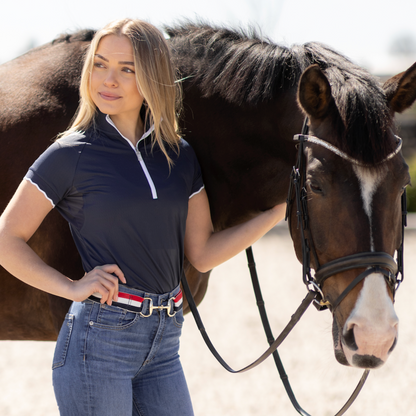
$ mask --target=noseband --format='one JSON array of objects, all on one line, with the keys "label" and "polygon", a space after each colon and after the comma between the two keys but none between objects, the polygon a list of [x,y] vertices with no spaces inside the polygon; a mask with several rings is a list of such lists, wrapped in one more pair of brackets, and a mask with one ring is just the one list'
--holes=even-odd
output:
[{"label": "noseband", "polygon": [[[292,171],[287,201],[286,221],[289,218],[289,230],[292,235],[290,216],[294,197],[296,204],[298,224],[301,234],[303,280],[309,291],[315,293],[314,305],[320,310],[329,308],[334,311],[353,288],[366,277],[373,273],[379,273],[383,275],[392,293],[394,299],[395,293],[403,279],[403,256],[404,228],[406,224],[406,193],[404,189],[401,201],[402,207],[402,237],[401,244],[397,251],[397,259],[384,252],[366,252],[358,253],[337,259],[320,266],[314,245],[309,224],[307,204],[307,191],[305,187],[305,175],[306,169],[304,161],[304,144],[308,142],[324,147],[345,160],[353,164],[364,166],[361,162],[351,157],[331,144],[308,134],[307,120],[305,120],[301,135],[294,135],[294,140],[298,142],[298,153],[296,165]],[[357,268],[367,268],[364,272],[358,275],[339,296],[333,303],[325,299],[322,289],[324,282],[329,278],[338,273]],[[383,160],[379,163],[388,161],[400,152],[403,141],[397,136],[397,148]],[[316,269],[314,276],[311,275],[310,262],[310,255],[311,251],[314,258]]]}]

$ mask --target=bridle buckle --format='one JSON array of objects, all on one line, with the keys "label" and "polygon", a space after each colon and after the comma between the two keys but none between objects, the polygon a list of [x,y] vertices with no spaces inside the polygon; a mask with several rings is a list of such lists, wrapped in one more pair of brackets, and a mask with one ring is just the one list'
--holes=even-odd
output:
[{"label": "bridle buckle", "polygon": [[315,293],[315,299],[313,300],[313,304],[319,312],[320,311],[327,309],[331,306],[331,303],[327,300],[326,300],[324,295],[318,283],[313,280],[308,280],[307,285],[309,291]]}]

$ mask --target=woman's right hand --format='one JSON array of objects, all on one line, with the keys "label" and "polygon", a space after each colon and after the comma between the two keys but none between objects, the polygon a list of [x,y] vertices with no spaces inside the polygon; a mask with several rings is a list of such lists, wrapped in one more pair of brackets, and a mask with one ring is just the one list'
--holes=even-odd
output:
[{"label": "woman's right hand", "polygon": [[79,280],[72,282],[72,287],[73,293],[71,297],[74,301],[81,301],[87,299],[90,295],[94,294],[94,296],[101,298],[100,302],[103,304],[106,303],[109,305],[118,300],[119,280],[123,283],[127,283],[122,271],[116,264],[106,264],[106,265],[98,266],[86,274]]}]

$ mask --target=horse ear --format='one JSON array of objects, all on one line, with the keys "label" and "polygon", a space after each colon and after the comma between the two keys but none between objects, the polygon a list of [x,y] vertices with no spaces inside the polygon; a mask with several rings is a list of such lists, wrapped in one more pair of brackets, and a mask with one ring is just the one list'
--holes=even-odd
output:
[{"label": "horse ear", "polygon": [[397,75],[387,80],[383,86],[391,109],[395,112],[401,113],[402,112],[413,104],[416,98],[416,62],[408,70]]},{"label": "horse ear", "polygon": [[299,81],[298,94],[298,100],[301,106],[309,116],[317,119],[321,119],[325,117],[331,102],[332,102],[331,89],[330,85],[326,77],[319,67],[319,66],[315,64],[307,68],[303,73]]}]

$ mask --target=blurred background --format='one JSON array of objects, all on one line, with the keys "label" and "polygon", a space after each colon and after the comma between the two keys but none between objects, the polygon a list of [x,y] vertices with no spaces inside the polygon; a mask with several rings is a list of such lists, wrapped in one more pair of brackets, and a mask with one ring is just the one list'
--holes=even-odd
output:
[{"label": "blurred background", "polygon": [[187,19],[202,19],[213,23],[236,27],[254,26],[265,36],[276,42],[288,45],[313,41],[319,41],[331,46],[377,75],[391,75],[402,71],[416,60],[416,26],[414,22],[416,7],[414,0],[380,0],[376,2],[368,0],[316,0],[312,2],[308,0],[214,0],[207,1],[189,0],[168,1],[164,0],[140,1],[134,0],[125,0],[118,2],[107,0],[74,0],[70,1],[56,0],[17,0],[2,3],[0,18],[0,63],[7,61],[33,47],[50,41],[63,32],[71,32],[84,28],[100,28],[112,20],[123,17],[143,18],[160,27]]}]

